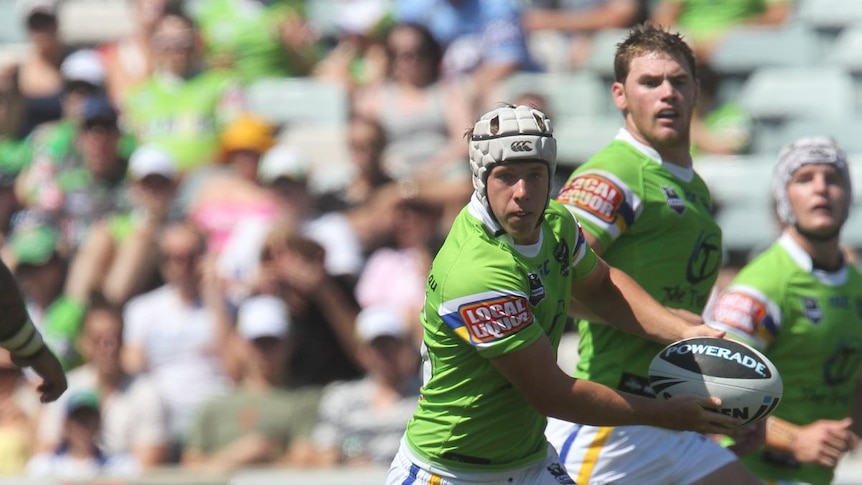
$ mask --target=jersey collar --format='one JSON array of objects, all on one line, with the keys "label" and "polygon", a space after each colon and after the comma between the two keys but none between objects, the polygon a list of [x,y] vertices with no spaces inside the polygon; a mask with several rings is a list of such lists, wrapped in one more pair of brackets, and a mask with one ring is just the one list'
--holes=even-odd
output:
[{"label": "jersey collar", "polygon": [[813,268],[813,261],[810,255],[785,231],[780,237],[778,241],[785,250],[799,267],[805,271],[810,273],[827,286],[838,286],[843,284],[847,281],[848,275],[848,269],[846,264],[839,269],[833,272]]},{"label": "jersey collar", "polygon": [[631,145],[644,155],[662,166],[677,178],[687,183],[691,181],[694,177],[694,170],[690,167],[686,168],[672,163],[665,162],[657,151],[651,147],[637,140],[625,127],[621,127],[615,139],[623,141]]},{"label": "jersey collar", "polygon": [[485,206],[478,198],[475,192],[474,192],[468,205],[468,210],[473,216],[481,221],[492,234],[498,234],[502,229],[498,222],[489,214]]}]

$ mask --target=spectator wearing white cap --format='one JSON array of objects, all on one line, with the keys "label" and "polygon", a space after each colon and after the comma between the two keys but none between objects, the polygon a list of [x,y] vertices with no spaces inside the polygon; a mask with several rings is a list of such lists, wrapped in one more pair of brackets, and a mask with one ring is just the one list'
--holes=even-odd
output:
[{"label": "spectator wearing white cap", "polygon": [[396,310],[383,306],[375,306],[362,309],[357,318],[358,357],[368,374],[360,380],[336,382],[325,387],[320,407],[320,416],[313,435],[318,465],[350,464],[354,465],[371,463],[382,465],[391,462],[396,453],[407,422],[414,412],[419,395],[418,355],[409,341],[407,321]]},{"label": "spectator wearing white cap", "polygon": [[320,394],[318,390],[288,391],[281,387],[287,359],[290,354],[292,325],[286,304],[281,298],[268,295],[251,296],[242,302],[238,309],[236,331],[236,345],[239,357],[243,363],[243,371],[237,388],[228,394],[207,402],[197,414],[188,435],[182,457],[183,466],[212,468],[225,471],[252,465],[271,464],[294,464],[306,461],[310,450],[308,438],[315,423]]},{"label": "spectator wearing white cap", "polygon": [[90,229],[84,242],[77,251],[67,287],[69,292],[80,298],[85,298],[94,290],[100,291],[111,304],[122,305],[131,297],[153,288],[157,281],[158,260],[156,248],[156,239],[159,231],[167,221],[179,218],[178,209],[174,204],[178,182],[178,173],[175,160],[167,151],[152,145],[143,145],[133,152],[128,165],[129,193],[129,208],[96,223]]}]

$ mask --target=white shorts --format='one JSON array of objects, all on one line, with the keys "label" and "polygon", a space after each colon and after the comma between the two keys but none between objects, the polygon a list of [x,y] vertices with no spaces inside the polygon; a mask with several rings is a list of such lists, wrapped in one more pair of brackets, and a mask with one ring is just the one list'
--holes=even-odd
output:
[{"label": "white shorts", "polygon": [[548,446],[548,454],[544,462],[510,470],[485,473],[467,472],[454,472],[450,470],[445,470],[423,462],[416,457],[403,441],[390,467],[385,485],[567,485],[575,485],[559,461],[553,447]]},{"label": "white shorts", "polygon": [[548,423],[546,434],[550,442],[557,450],[560,460],[579,485],[689,485],[737,459],[735,454],[704,436],[693,432],[679,432],[645,426],[601,427],[580,425],[551,418]]}]

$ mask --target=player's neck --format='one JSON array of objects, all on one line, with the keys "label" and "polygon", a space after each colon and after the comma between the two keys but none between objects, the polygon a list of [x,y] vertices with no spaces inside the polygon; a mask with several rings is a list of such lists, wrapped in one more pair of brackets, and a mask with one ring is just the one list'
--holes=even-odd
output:
[{"label": "player's neck", "polygon": [[844,263],[844,259],[839,242],[838,235],[828,239],[818,240],[807,237],[794,228],[790,228],[789,232],[794,241],[812,258],[812,264],[814,268],[828,271],[835,271],[841,268]]},{"label": "player's neck", "polygon": [[663,161],[684,168],[691,168],[693,164],[690,148],[688,144],[682,144],[682,146],[676,147],[658,147],[654,149],[661,155]]}]

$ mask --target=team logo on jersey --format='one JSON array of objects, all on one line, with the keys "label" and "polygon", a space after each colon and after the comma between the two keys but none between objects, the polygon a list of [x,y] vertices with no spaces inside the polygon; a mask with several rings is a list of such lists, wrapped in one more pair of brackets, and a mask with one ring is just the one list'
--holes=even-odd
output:
[{"label": "team logo on jersey", "polygon": [[571,261],[571,256],[569,252],[569,244],[563,239],[558,242],[553,251],[553,257],[560,265],[560,272],[561,276],[567,276],[569,272]]},{"label": "team logo on jersey", "polygon": [[531,305],[535,306],[539,304],[545,297],[545,288],[541,279],[539,275],[532,272],[528,274],[528,278],[530,287],[530,294],[529,301]]},{"label": "team logo on jersey", "polygon": [[802,297],[803,314],[812,324],[817,325],[822,321],[823,313],[817,300],[812,297]]},{"label": "team logo on jersey", "polygon": [[521,296],[505,296],[468,304],[459,308],[460,315],[465,324],[471,339],[474,343],[483,343],[498,340],[515,333],[529,324],[533,320],[527,299]]},{"label": "team logo on jersey", "polygon": [[625,196],[623,190],[614,182],[600,175],[593,173],[588,173],[574,178],[563,187],[557,200],[563,204],[572,205],[593,215],[606,222],[612,222],[616,219],[618,211],[625,202]]},{"label": "team logo on jersey", "polygon": [[662,186],[661,188],[665,195],[668,207],[679,215],[682,215],[685,210],[685,202],[677,193],[672,187],[666,186]]}]

